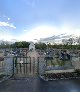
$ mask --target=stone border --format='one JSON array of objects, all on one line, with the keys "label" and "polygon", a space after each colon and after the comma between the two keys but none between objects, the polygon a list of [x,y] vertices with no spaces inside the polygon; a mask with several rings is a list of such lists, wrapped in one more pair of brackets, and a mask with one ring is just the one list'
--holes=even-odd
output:
[{"label": "stone border", "polygon": [[56,80],[61,80],[72,79],[80,79],[80,77],[75,77],[63,78],[57,79],[59,78],[53,79],[46,78],[45,80],[44,76],[41,76],[40,74],[40,78],[45,81]]},{"label": "stone border", "polygon": [[0,83],[1,83],[11,78],[13,76],[6,76],[8,77],[4,76],[2,79],[1,81],[0,79]]}]

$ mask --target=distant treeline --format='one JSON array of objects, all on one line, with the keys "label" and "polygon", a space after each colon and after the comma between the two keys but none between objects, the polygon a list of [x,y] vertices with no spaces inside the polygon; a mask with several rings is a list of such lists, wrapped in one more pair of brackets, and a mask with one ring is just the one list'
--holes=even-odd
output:
[{"label": "distant treeline", "polygon": [[[49,44],[51,43],[47,44],[43,43],[39,42],[41,43],[35,43],[36,50],[37,49],[44,49],[42,50],[49,48],[47,49],[51,48],[64,49],[80,49],[80,45],[63,45],[61,44],[57,45],[56,44],[54,45]],[[30,43],[25,41],[21,41],[23,42],[16,42],[13,44],[2,44],[1,43],[0,48],[29,48]]]}]

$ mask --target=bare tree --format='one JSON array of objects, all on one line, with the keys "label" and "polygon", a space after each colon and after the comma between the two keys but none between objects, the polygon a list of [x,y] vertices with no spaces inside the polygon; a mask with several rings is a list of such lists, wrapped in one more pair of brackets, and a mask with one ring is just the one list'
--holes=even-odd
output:
[{"label": "bare tree", "polygon": [[62,39],[62,41],[63,45],[67,45],[67,39]]},{"label": "bare tree", "polygon": [[74,42],[74,38],[69,38],[68,41],[68,45],[72,45]]}]

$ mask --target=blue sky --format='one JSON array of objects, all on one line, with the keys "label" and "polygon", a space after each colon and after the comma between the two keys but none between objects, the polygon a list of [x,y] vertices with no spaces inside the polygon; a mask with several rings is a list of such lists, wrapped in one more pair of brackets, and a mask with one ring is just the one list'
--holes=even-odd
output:
[{"label": "blue sky", "polygon": [[0,39],[4,39],[8,40],[13,39],[24,40],[28,41],[36,39],[44,38],[50,36],[65,33],[72,34],[76,34],[76,35],[80,33],[79,31],[80,29],[80,0],[0,0]]}]

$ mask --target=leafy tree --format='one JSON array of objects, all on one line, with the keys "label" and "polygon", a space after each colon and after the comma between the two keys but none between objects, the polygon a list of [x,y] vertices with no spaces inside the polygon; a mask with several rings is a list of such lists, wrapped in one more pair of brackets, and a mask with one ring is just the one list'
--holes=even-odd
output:
[{"label": "leafy tree", "polygon": [[43,43],[39,42],[41,43],[36,43],[35,45],[36,49],[46,49],[46,47],[47,47],[45,43]]},{"label": "leafy tree", "polygon": [[31,43],[24,41],[20,42],[15,42],[12,46],[12,47],[17,48],[29,48],[29,44]]}]

